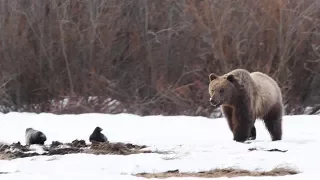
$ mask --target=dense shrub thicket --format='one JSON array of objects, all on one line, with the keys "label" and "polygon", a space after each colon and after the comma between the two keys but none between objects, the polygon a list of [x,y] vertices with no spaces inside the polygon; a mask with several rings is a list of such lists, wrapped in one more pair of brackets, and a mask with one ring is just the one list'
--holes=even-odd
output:
[{"label": "dense shrub thicket", "polygon": [[213,72],[220,74],[225,73],[235,68],[244,68],[250,71],[260,71],[268,74],[277,80],[281,86],[285,101],[287,114],[300,114],[307,106],[318,107],[320,102],[320,0],[314,0],[152,0],[10,0],[1,0],[0,5],[0,64],[1,96],[2,112],[21,111],[67,113],[97,112],[114,113],[125,112],[143,115],[161,114],[166,115],[193,115],[210,116],[213,111],[208,102],[208,73]]}]

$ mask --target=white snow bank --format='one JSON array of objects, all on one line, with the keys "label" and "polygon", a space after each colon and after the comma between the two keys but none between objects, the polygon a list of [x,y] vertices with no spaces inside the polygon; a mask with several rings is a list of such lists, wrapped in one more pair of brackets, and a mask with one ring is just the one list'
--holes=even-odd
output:
[{"label": "white snow bank", "polygon": [[[78,154],[59,156],[46,156],[25,158],[8,161],[0,161],[0,172],[12,172],[12,174],[0,174],[0,179],[60,179],[68,179],[72,178],[85,179],[91,178],[116,179],[145,179],[132,176],[129,174],[143,172],[161,172],[176,169],[187,172],[232,167],[253,170],[270,170],[276,167],[286,166],[295,168],[303,172],[301,174],[292,176],[268,177],[239,177],[235,179],[305,179],[310,178],[315,179],[318,175],[318,167],[320,147],[319,141],[320,137],[320,116],[310,116],[306,115],[296,116],[285,116],[283,127],[283,141],[272,142],[266,129],[261,121],[256,121],[257,139],[250,144],[243,144],[232,141],[232,135],[224,118],[216,119],[211,119],[200,117],[176,116],[151,116],[143,117],[127,114],[110,115],[104,114],[63,115],[23,113],[9,113],[0,115],[0,141],[10,143],[19,141],[24,144],[24,132],[27,127],[32,127],[45,133],[47,137],[47,145],[53,141],[70,142],[76,139],[84,139],[88,143],[89,136],[96,126],[100,126],[105,134],[111,142],[128,142],[148,146],[152,149],[167,150],[175,152],[171,154],[139,154],[127,156],[113,155],[94,155]],[[248,151],[249,148],[276,149],[289,150],[285,153],[260,151]],[[198,178],[182,178],[186,179],[200,179]],[[167,178],[171,180],[180,178]]]}]

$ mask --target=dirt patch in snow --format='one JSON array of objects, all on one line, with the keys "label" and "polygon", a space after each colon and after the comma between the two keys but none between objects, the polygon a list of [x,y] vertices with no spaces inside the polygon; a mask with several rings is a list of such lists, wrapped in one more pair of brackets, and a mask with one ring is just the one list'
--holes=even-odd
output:
[{"label": "dirt patch in snow", "polygon": [[288,168],[276,168],[270,171],[251,171],[239,169],[228,168],[226,169],[216,169],[208,171],[194,172],[181,172],[177,169],[178,170],[173,170],[161,173],[143,173],[133,174],[138,177],[151,178],[161,178],[180,177],[191,177],[212,178],[226,177],[230,178],[232,177],[247,176],[277,176],[294,175],[299,173],[298,171]]},{"label": "dirt patch in snow", "polygon": [[148,146],[142,145],[137,145],[129,143],[123,143],[119,142],[115,143],[103,143],[95,142],[88,144],[83,140],[75,140],[70,143],[63,143],[56,141],[54,141],[49,145],[40,146],[42,145],[36,145],[38,150],[34,149],[35,146],[21,145],[21,142],[9,144],[0,144],[0,159],[12,159],[28,157],[39,156],[44,156],[60,155],[80,153],[97,154],[95,155],[104,154],[109,154],[126,155],[142,153],[161,153],[159,152],[155,152],[148,150],[142,150]]}]

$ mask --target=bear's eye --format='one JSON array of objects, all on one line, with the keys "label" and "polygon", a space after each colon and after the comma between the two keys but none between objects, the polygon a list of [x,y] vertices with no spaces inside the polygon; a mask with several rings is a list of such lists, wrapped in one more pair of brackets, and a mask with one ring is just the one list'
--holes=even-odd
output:
[{"label": "bear's eye", "polygon": [[224,93],[224,88],[221,88],[219,91],[219,93],[222,93],[220,94]]}]

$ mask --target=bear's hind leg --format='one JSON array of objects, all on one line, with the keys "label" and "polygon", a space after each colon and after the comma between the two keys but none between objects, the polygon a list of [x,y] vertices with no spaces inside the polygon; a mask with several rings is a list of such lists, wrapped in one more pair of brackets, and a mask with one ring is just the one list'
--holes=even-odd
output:
[{"label": "bear's hind leg", "polygon": [[273,141],[281,140],[282,138],[282,124],[283,108],[281,104],[280,103],[276,103],[271,109],[262,119],[263,119],[267,129],[268,130]]},{"label": "bear's hind leg", "polygon": [[233,132],[232,119],[233,108],[226,106],[222,106],[222,110],[227,120],[229,128],[230,128],[231,132]]}]

